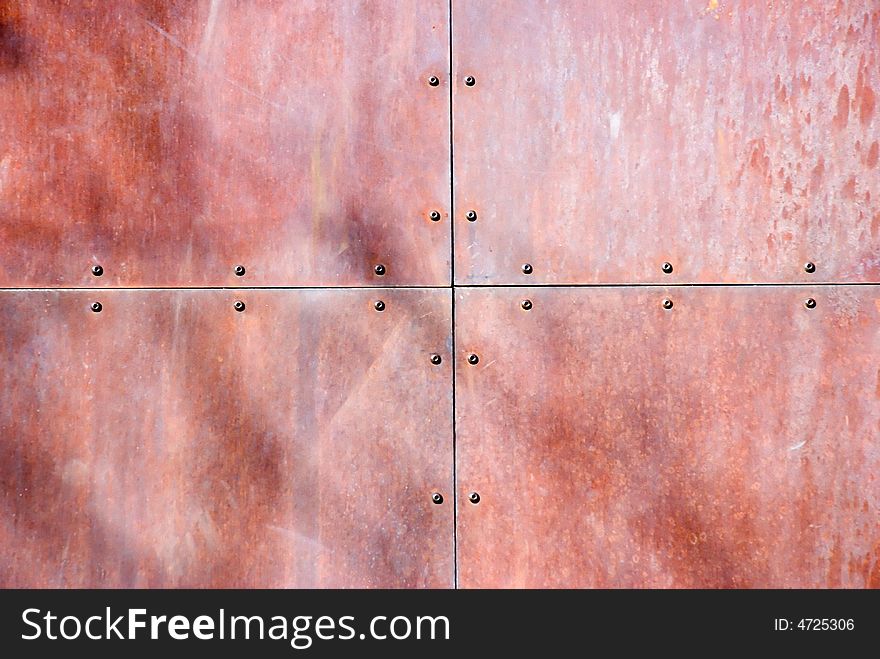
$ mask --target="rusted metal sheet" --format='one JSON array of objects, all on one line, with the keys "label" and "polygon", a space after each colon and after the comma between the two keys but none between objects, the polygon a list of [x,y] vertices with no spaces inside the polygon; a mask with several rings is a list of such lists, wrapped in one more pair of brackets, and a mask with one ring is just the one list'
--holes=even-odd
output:
[{"label": "rusted metal sheet", "polygon": [[[456,293],[456,382],[459,584],[465,587],[880,587],[880,370],[880,287],[788,287],[574,288],[461,289]],[[476,505],[467,499],[472,491],[481,497]]]},{"label": "rusted metal sheet", "polygon": [[[25,291],[0,293],[3,404],[0,413],[0,587],[350,586],[417,587],[452,586],[453,557],[450,300],[449,290],[387,289],[334,291]],[[446,498],[443,504],[431,503],[435,492]],[[93,301],[103,304],[100,313],[89,310]]]},{"label": "rusted metal sheet", "polygon": [[[0,286],[438,285],[450,283],[449,165],[448,4],[446,0],[299,2],[238,2],[171,0],[164,2],[54,2],[47,0],[2,0],[0,10]],[[90,274],[93,265],[104,267],[100,278]],[[244,277],[234,275],[237,264],[246,267]]]},{"label": "rusted metal sheet", "polygon": [[[880,4],[875,0],[783,2],[710,0],[676,2],[632,0],[512,0],[501,3],[459,0],[453,3],[456,280],[460,283],[795,282],[880,281],[880,118],[875,97],[880,90]],[[520,271],[525,263],[533,265],[531,276]],[[666,261],[674,267],[669,275],[661,269]],[[805,272],[807,262],[815,263],[815,272]]]}]

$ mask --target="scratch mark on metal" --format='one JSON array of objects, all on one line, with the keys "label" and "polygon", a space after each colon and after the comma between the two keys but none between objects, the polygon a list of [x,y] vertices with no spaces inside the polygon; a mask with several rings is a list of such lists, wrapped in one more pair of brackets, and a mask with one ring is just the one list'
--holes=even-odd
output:
[{"label": "scratch mark on metal", "polygon": [[[235,88],[252,97],[257,99],[263,103],[280,111],[287,112],[288,108],[277,103],[242,84],[226,75],[222,75],[223,80]],[[188,48],[179,40],[161,27],[151,21],[144,19],[146,24],[168,41],[198,63],[202,64],[202,60],[198,55]]]}]

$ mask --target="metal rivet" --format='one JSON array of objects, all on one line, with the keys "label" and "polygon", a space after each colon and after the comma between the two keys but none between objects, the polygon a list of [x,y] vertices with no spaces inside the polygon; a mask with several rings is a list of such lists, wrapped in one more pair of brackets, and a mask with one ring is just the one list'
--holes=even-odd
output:
[{"label": "metal rivet", "polygon": [[381,312],[385,310],[386,306],[384,302],[385,301],[379,300],[374,303],[374,307],[376,311]]},{"label": "metal rivet", "polygon": [[240,277],[244,275],[246,271],[244,266],[240,265],[236,265],[238,266],[235,266],[234,271],[235,275]]},{"label": "metal rivet", "polygon": [[667,298],[663,300],[662,304],[663,308],[668,310],[673,308],[673,302],[672,300]]},{"label": "metal rivet", "polygon": [[435,222],[439,221],[441,219],[441,215],[439,211],[435,210],[432,210],[430,214],[430,219]]},{"label": "metal rivet", "polygon": [[804,303],[806,308],[811,309],[815,308],[817,303],[816,304],[816,300],[812,298],[808,298]]},{"label": "metal rivet", "polygon": [[435,353],[431,355],[430,360],[432,364],[437,365],[441,364],[442,360],[441,356]]},{"label": "metal rivet", "polygon": [[533,268],[531,264],[527,263],[523,264],[521,268],[523,273],[527,275],[532,274],[533,270]]},{"label": "metal rivet", "polygon": [[472,76],[467,76],[465,79],[465,84],[468,86],[474,86],[475,84],[475,78]]},{"label": "metal rivet", "polygon": [[471,492],[468,497],[470,502],[475,505],[479,503],[481,498],[480,497],[479,493],[475,492]]},{"label": "metal rivet", "polygon": [[99,302],[93,302],[90,306],[91,310],[96,313],[98,313],[102,311],[102,304]]},{"label": "metal rivet", "polygon": [[527,311],[532,309],[533,305],[531,301],[532,300],[526,299],[521,301],[521,305],[522,309],[527,310]]},{"label": "metal rivet", "polygon": [[94,276],[99,277],[103,275],[104,271],[102,266],[100,265],[96,265],[92,266],[91,271]]},{"label": "metal rivet", "polygon": [[479,360],[479,359],[478,355],[472,353],[468,356],[468,360],[467,360],[469,364],[474,365],[478,364]]},{"label": "metal rivet", "polygon": [[661,267],[662,267],[662,271],[667,274],[669,274],[673,272],[673,268],[672,264],[668,262],[664,262]]},{"label": "metal rivet", "polygon": [[433,503],[438,505],[443,503],[443,497],[440,493],[436,492],[434,493],[433,493],[431,498]]},{"label": "metal rivet", "polygon": [[808,273],[814,273],[816,268],[815,264],[812,262],[807,262],[804,266],[804,270]]},{"label": "metal rivet", "polygon": [[434,76],[432,76],[428,79],[429,85],[430,85],[435,87],[439,85],[440,82],[438,77]]},{"label": "metal rivet", "polygon": [[384,276],[386,272],[386,267],[382,264],[378,264],[374,267],[374,271],[377,276]]},{"label": "metal rivet", "polygon": [[466,219],[471,222],[472,222],[476,221],[477,217],[477,213],[473,210],[469,210],[466,214]]},{"label": "metal rivet", "polygon": [[241,312],[245,310],[245,303],[239,300],[234,303],[234,309],[239,312]]}]

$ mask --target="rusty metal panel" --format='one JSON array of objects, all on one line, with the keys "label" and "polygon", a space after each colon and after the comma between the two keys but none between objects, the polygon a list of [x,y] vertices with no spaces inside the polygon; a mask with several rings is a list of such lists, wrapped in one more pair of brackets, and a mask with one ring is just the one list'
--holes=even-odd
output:
[{"label": "rusty metal panel", "polygon": [[[59,3],[46,0],[2,0],[0,12],[0,286],[29,286],[442,285],[450,280],[448,22],[448,0],[297,2],[144,1]],[[100,278],[90,274],[93,265],[104,267]],[[246,267],[243,278],[233,274],[237,264]],[[374,274],[380,263],[386,274]]]},{"label": "rusty metal panel", "polygon": [[[512,0],[501,3],[459,0],[453,3],[454,129],[456,280],[462,284],[684,282],[860,282],[880,280],[880,118],[875,97],[880,90],[880,4],[875,0],[782,2],[714,0],[667,2],[660,0]],[[534,267],[531,276],[520,271],[526,262]],[[661,269],[666,261],[674,267],[669,275]],[[807,262],[815,263],[815,272],[804,272]]]},{"label": "rusty metal panel", "polygon": [[[880,288],[873,286],[780,287],[677,287],[460,289],[456,301],[456,383],[459,583],[464,587],[880,587],[880,331]],[[476,505],[467,499],[472,491],[481,497]]]},{"label": "rusty metal panel", "polygon": [[[2,344],[0,436],[0,587],[282,587],[449,587],[453,580],[452,423],[449,290],[387,289],[382,290],[26,291],[0,293]],[[431,501],[435,491],[447,499],[440,506]],[[103,304],[100,313],[89,309],[94,301]]]}]

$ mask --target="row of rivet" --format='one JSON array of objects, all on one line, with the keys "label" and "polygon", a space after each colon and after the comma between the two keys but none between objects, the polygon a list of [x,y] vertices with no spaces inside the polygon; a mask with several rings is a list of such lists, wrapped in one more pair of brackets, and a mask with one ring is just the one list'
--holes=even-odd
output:
[{"label": "row of rivet", "polygon": [[[522,309],[528,311],[533,308],[533,302],[529,299],[525,299],[521,301],[520,305]],[[815,308],[817,304],[815,298],[809,298],[805,300],[804,304],[806,308],[811,309]],[[662,307],[668,310],[673,308],[674,304],[672,300],[666,297],[662,302]],[[384,301],[380,300],[375,302],[374,306],[377,311],[384,311],[386,307]],[[476,355],[470,356],[478,360]],[[477,361],[476,361],[469,362],[476,365]],[[438,355],[438,361],[433,363],[440,363]]]},{"label": "row of rivet", "polygon": [[[669,262],[664,262],[661,266],[662,273],[671,274],[674,270],[673,265]],[[528,275],[533,274],[534,270],[533,266],[529,263],[526,263],[521,266],[522,273]],[[811,274],[816,272],[816,265],[812,262],[808,262],[804,264],[804,271]],[[470,215],[472,212],[476,220],[476,214],[473,210],[468,213],[468,219],[470,219]]]},{"label": "row of rivet", "polygon": [[[386,266],[383,264],[376,264],[374,267],[374,273],[378,276],[384,276],[386,273]],[[101,277],[104,273],[104,268],[100,265],[93,265],[91,269],[92,274],[97,277]],[[245,275],[247,269],[242,265],[238,265],[234,267],[233,271],[236,276],[241,277]],[[440,213],[434,210],[431,215],[434,220],[435,214],[438,221],[440,217]]]},{"label": "row of rivet", "polygon": [[[428,79],[428,84],[433,87],[439,86],[440,82],[439,77],[435,76],[430,76]],[[465,76],[464,81],[465,85],[471,87],[475,85],[475,78],[472,76]]]},{"label": "row of rivet", "polygon": [[[472,353],[468,355],[467,360],[469,364],[474,365],[479,364],[479,357],[476,353]],[[431,363],[435,365],[440,365],[442,362],[442,357],[436,353],[432,353],[430,357]]]},{"label": "row of rivet", "polygon": [[[468,500],[475,505],[479,503],[481,499],[479,493],[475,492],[471,492],[468,496]],[[443,503],[444,499],[442,495],[438,492],[434,492],[431,497],[434,504],[439,505]]]},{"label": "row of rivet", "polygon": [[[385,265],[380,263],[374,266],[374,273],[378,276],[384,276],[387,270]],[[93,275],[100,278],[104,273],[104,268],[100,265],[95,265],[90,269]],[[521,267],[523,274],[529,275],[533,274],[534,270],[533,266],[529,263],[525,263]],[[664,262],[661,267],[662,272],[666,274],[671,274],[674,269],[672,264],[668,262]],[[236,265],[233,270],[235,275],[241,277],[247,272],[243,265]],[[804,270],[810,274],[815,273],[816,267],[813,262],[807,262],[804,266]],[[432,211],[430,216],[432,220],[437,221],[441,218],[439,211]],[[466,216],[471,222],[476,220],[476,211],[469,211]]]},{"label": "row of rivet", "polygon": [[[97,277],[101,277],[104,273],[104,269],[101,265],[97,264],[91,267],[91,271],[93,275]],[[236,265],[233,270],[235,275],[241,277],[246,273],[246,268],[242,265]]]},{"label": "row of rivet", "polygon": [[[817,305],[817,301],[813,298],[807,298],[804,302],[804,306],[808,309],[814,309]],[[672,300],[666,297],[662,302],[662,307],[667,310],[673,309],[674,304]]]},{"label": "row of rivet", "polygon": [[[527,311],[533,309],[533,302],[529,299],[523,299],[520,304],[521,308]],[[817,305],[815,298],[809,298],[804,301],[804,306],[809,309],[814,309]],[[670,298],[664,298],[661,304],[664,309],[669,310],[673,308],[674,304]],[[379,300],[374,303],[374,307],[376,311],[381,312],[386,309],[385,301]],[[246,306],[243,301],[237,300],[233,306],[236,311],[241,312],[245,310]],[[101,312],[103,308],[101,302],[93,302],[90,307],[93,312]],[[477,364],[479,360],[477,355],[471,354],[468,359],[469,363],[473,364]],[[432,363],[437,364],[441,364],[441,357],[434,353],[431,358]]]}]

